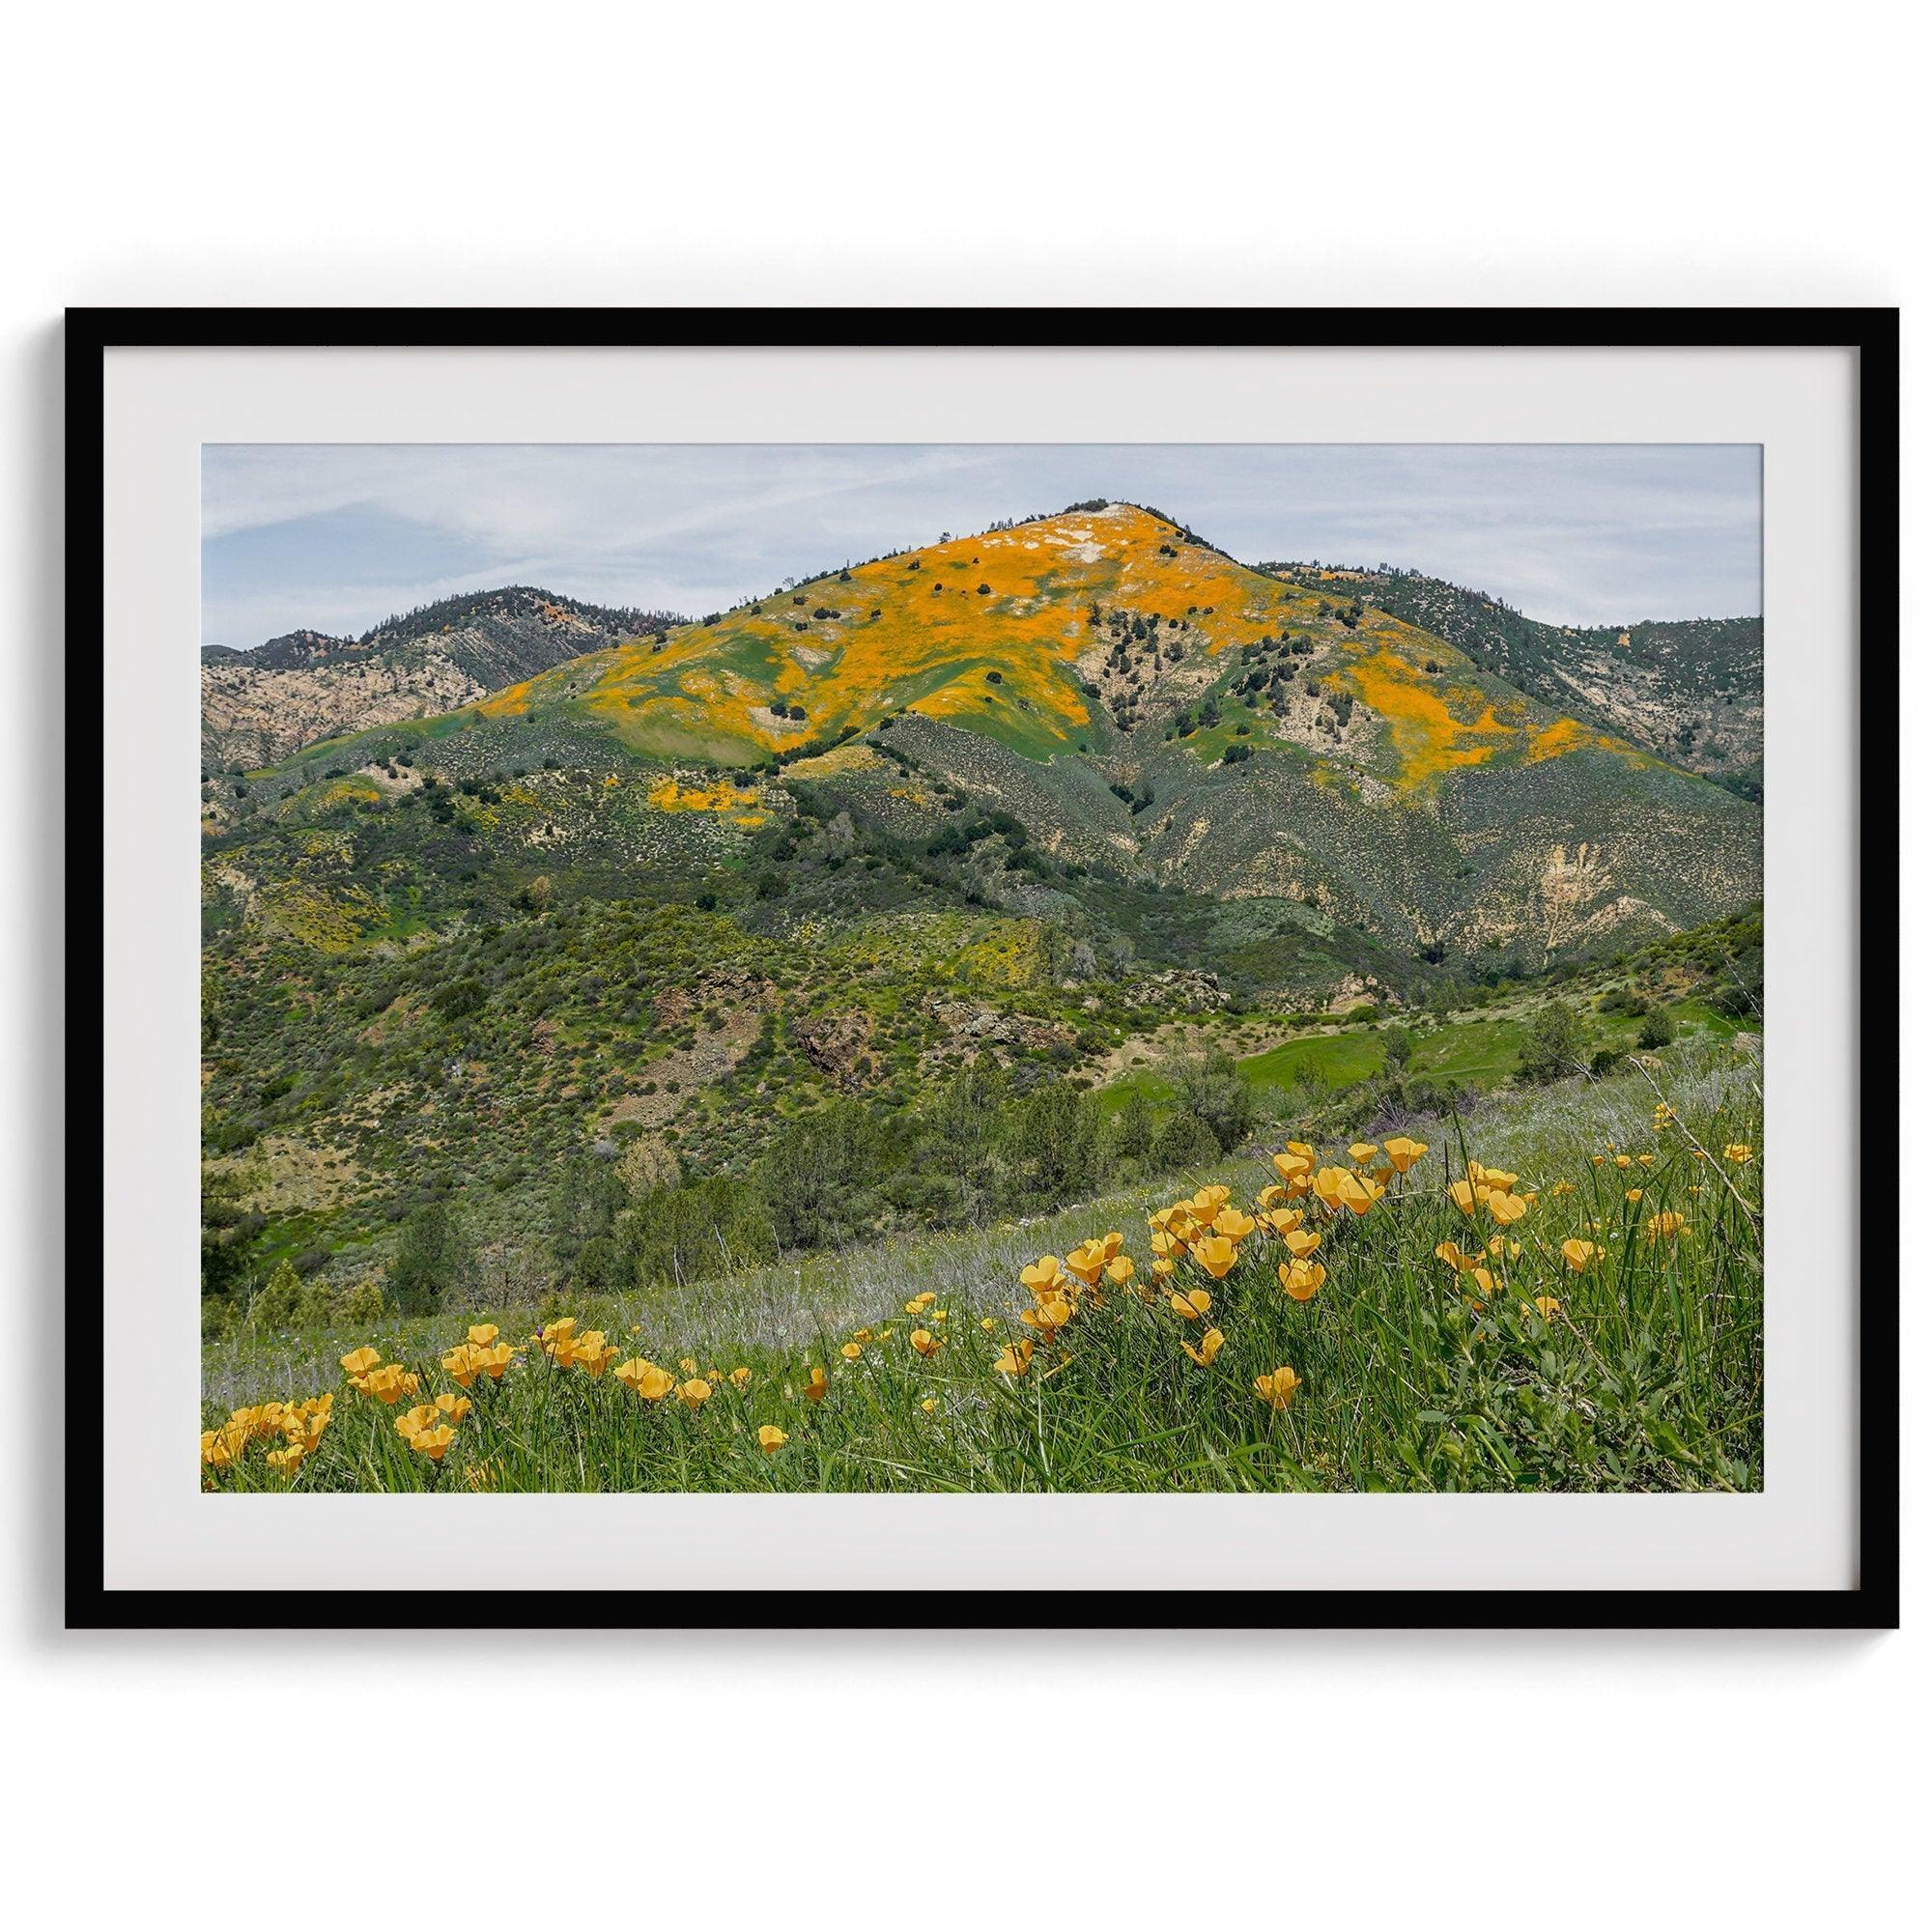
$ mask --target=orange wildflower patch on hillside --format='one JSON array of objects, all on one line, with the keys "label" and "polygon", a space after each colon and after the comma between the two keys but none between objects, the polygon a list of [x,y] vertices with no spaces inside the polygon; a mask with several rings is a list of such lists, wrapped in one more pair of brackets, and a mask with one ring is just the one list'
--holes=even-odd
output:
[{"label": "orange wildflower patch on hillside", "polygon": [[1463,697],[1466,708],[1482,707],[1479,714],[1468,721],[1458,717],[1435,679],[1393,651],[1382,649],[1350,665],[1346,672],[1361,700],[1389,723],[1393,747],[1401,764],[1398,782],[1411,788],[1423,788],[1451,770],[1486,763],[1517,734],[1517,727],[1498,719],[1492,703],[1478,691],[1448,693]]}]

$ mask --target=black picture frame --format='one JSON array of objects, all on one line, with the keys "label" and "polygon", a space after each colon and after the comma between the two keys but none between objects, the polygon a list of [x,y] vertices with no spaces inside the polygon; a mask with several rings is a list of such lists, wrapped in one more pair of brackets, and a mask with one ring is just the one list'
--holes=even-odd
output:
[{"label": "black picture frame", "polygon": [[[1895,691],[1899,667],[1899,316],[1893,307],[1372,308],[70,308],[66,320],[66,579],[71,661],[100,660],[99,593],[103,564],[103,358],[114,348],[1029,348],[1848,349],[1856,352],[1858,643],[1854,674],[1857,849],[1851,854],[1857,907],[1856,1109],[1861,1142],[1884,1145],[1897,1131],[1899,767],[1895,734],[1862,732],[1864,690]],[[1883,1212],[1859,1224],[1853,1260],[1858,1326],[1856,1576],[1851,1589],[1313,1590],[1219,1593],[1210,1605],[1189,1589],[1055,1591],[1055,1622],[1142,1629],[1207,1620],[1221,1628],[1894,1629],[1899,1619],[1899,1250],[1896,1225]],[[98,1368],[86,1349],[66,1350],[65,1598],[67,1627],[83,1630],[408,1628],[405,1604],[386,1590],[304,1592],[294,1627],[291,1598],[271,1589],[107,1589],[102,1569],[107,1440],[97,1423]],[[465,1592],[460,1620],[470,1628],[824,1628],[1006,1625],[1028,1593],[799,1590],[777,1618],[769,1592],[752,1608],[724,1591],[560,1591],[540,1587]],[[91,749],[69,744],[69,824],[83,829],[101,814]],[[74,1266],[66,1285],[71,1334],[96,1332],[102,1286],[99,1264]],[[84,960],[103,930],[99,898],[70,919],[71,956]],[[98,1254],[71,1180],[66,1205],[71,1255]],[[70,1109],[69,1175],[95,1171],[99,1157]],[[69,1068],[75,1082],[104,1070],[98,1045],[69,1041]]]}]

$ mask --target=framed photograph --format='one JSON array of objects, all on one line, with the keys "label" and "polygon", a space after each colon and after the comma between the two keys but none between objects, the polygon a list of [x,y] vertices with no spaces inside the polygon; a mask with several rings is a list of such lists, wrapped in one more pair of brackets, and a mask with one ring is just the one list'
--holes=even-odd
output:
[{"label": "framed photograph", "polygon": [[428,1590],[466,1625],[999,1624],[1038,1614],[1093,1625],[1891,1626],[1897,1602],[1897,1246],[1855,1185],[1862,1147],[1895,1133],[1895,988],[1862,992],[1896,957],[1897,763],[1889,731],[1862,734],[1860,691],[1897,671],[1897,315],[1884,310],[314,311],[75,310],[69,315],[69,648],[100,663],[100,746],[70,727],[71,810],[103,813],[101,1142],[99,1254],[68,1288],[68,1617],[73,1626],[411,1625]]}]

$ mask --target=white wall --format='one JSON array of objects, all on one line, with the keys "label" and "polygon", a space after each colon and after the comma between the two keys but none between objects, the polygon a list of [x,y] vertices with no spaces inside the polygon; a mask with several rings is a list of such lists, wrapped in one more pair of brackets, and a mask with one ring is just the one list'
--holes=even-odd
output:
[{"label": "white wall", "polygon": [[[58,311],[63,302],[1202,301],[1906,302],[1908,452],[1925,446],[1923,211],[1905,192],[1924,116],[1888,8],[1852,1],[1820,17],[1705,6],[1288,8],[903,7],[428,9],[344,1],[327,10],[206,5],[32,11],[10,29],[0,342],[0,592],[15,703],[44,717],[60,668]],[[1369,1925],[1415,1911],[1436,1924],[1874,1921],[1918,1844],[1898,1731],[1928,1689],[1924,1639],[1095,1636],[1054,1632],[1046,1605],[1017,1636],[665,1644],[606,1638],[114,1642],[50,1631],[59,1364],[45,1092],[8,1118],[13,1359],[0,1425],[11,1572],[0,1703],[22,1785],[8,1812],[21,1884],[81,1924],[138,1909],[211,1923],[265,1908],[426,1913],[460,1895],[467,1923],[539,1923],[559,1910],[952,1924],[985,1912],[1083,1925],[1107,1898],[1126,1922],[1337,1911]],[[22,720],[0,765],[10,852],[33,854],[12,906],[52,889],[58,765]],[[10,1064],[43,1077],[54,943],[41,919],[0,951],[0,1011],[38,1016]],[[1927,716],[1922,569],[1908,578],[1908,718]],[[1917,1412],[1908,1412],[1908,1618],[1924,1517]],[[1906,1360],[1924,1357],[1923,1299],[1908,1294]],[[1863,1201],[1885,1213],[1891,1175],[1879,1148]],[[462,1622],[462,1603],[420,1603],[425,1631]],[[75,897],[91,895],[86,833],[75,838]],[[1918,462],[1908,469],[1908,529],[1924,503]],[[1930,942],[1920,893],[1908,908],[1919,955]],[[83,719],[95,701],[84,665],[71,678]]]}]

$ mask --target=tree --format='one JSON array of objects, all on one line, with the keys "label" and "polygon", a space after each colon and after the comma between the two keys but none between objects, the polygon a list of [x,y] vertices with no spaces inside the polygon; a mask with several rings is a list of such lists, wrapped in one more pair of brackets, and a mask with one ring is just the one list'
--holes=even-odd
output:
[{"label": "tree", "polygon": [[407,1222],[389,1279],[389,1289],[399,1310],[406,1314],[434,1313],[451,1289],[459,1285],[469,1269],[469,1256],[455,1218],[447,1203],[437,1199],[416,1209]]},{"label": "tree", "polygon": [[1155,1136],[1155,1121],[1152,1108],[1144,1091],[1137,1085],[1129,1085],[1124,1106],[1114,1121],[1111,1133],[1110,1154],[1116,1163],[1130,1168],[1142,1167],[1151,1155]]},{"label": "tree", "polygon": [[1548,1083],[1578,1069],[1582,1054],[1582,1030],[1575,1009],[1564,1003],[1554,1002],[1545,1007],[1532,1020],[1520,1055],[1518,1070],[1522,1079]]},{"label": "tree", "polygon": [[1652,1050],[1668,1045],[1674,1037],[1674,1028],[1668,1016],[1661,1010],[1652,1010],[1642,1021],[1637,1037],[1637,1044],[1641,1049]]},{"label": "tree", "polygon": [[1254,1127],[1258,1111],[1254,1092],[1241,1077],[1231,1055],[1216,1051],[1184,1055],[1170,1062],[1164,1070],[1175,1093],[1177,1112],[1191,1116],[1210,1132],[1219,1153],[1231,1152]]},{"label": "tree", "polygon": [[1041,1081],[1009,1115],[1005,1139],[1009,1169],[1023,1205],[1048,1208],[1087,1192],[1095,1179],[1099,1148],[1098,1114],[1094,1100],[1062,1078]]},{"label": "tree", "polygon": [[1184,1112],[1177,1112],[1169,1117],[1155,1137],[1151,1152],[1151,1164],[1155,1172],[1166,1174],[1185,1174],[1216,1158],[1220,1151],[1215,1135],[1197,1116]]}]

